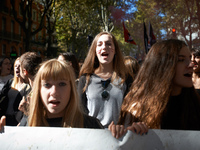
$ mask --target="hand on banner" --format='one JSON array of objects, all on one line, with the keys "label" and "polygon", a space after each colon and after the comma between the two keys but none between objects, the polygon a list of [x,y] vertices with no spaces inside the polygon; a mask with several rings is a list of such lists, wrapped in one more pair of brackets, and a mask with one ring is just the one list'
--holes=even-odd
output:
[{"label": "hand on banner", "polygon": [[126,128],[122,125],[115,125],[113,121],[112,121],[108,128],[111,132],[114,137],[118,139],[119,138],[123,136],[127,131],[127,129],[124,129]]},{"label": "hand on banner", "polygon": [[133,122],[132,125],[127,127],[127,130],[131,130],[133,132],[141,135],[146,134],[148,133],[148,129],[147,125],[143,122]]},{"label": "hand on banner", "polygon": [[3,115],[0,119],[0,134],[2,132],[3,128],[6,124],[6,117],[4,116]]},{"label": "hand on banner", "polygon": [[115,125],[113,121],[112,121],[108,128],[111,132],[114,137],[118,139],[119,138],[123,136],[125,133],[126,135],[127,130],[129,130],[137,134],[144,135],[142,134],[146,134],[148,133],[148,129],[147,125],[143,122],[136,122],[132,123],[132,125],[127,127],[126,129],[124,126],[125,125]]}]

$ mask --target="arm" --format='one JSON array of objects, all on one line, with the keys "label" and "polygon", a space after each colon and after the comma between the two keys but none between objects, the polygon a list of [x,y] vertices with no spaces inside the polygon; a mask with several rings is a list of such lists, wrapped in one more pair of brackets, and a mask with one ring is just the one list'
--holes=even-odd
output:
[{"label": "arm", "polygon": [[80,77],[78,84],[78,93],[81,104],[85,113],[88,114],[89,112],[88,108],[87,107],[87,99],[85,91],[83,93],[83,89],[85,85],[86,81],[86,76],[84,75]]},{"label": "arm", "polygon": [[7,81],[7,82],[4,86],[0,93],[0,117],[4,115],[5,115],[6,111],[8,107],[8,102],[9,100],[7,96],[9,89],[10,91],[11,85],[13,80],[11,79]]}]

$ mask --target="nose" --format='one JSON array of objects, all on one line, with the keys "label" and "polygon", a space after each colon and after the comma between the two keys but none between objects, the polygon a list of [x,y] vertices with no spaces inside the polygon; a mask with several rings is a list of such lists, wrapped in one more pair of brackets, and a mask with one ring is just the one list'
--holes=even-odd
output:
[{"label": "nose", "polygon": [[57,93],[57,89],[55,85],[54,84],[51,88],[51,95],[56,95]]},{"label": "nose", "polygon": [[190,61],[188,67],[189,67],[193,68],[194,66],[194,65],[193,61]]},{"label": "nose", "polygon": [[107,43],[103,42],[102,47],[104,50],[106,48],[106,44]]},{"label": "nose", "polygon": [[196,56],[192,55],[191,60],[192,62],[195,61],[195,57]]}]

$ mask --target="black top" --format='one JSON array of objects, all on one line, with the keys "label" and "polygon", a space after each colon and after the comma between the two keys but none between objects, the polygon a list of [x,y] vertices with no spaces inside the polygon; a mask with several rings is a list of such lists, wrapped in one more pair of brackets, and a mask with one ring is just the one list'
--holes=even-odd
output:
[{"label": "black top", "polygon": [[[14,79],[11,79],[7,81],[7,82],[4,86],[1,92],[0,93],[0,117],[4,115],[6,116],[6,125],[12,126],[16,126],[20,121],[23,115],[24,114],[20,111],[18,109],[20,102],[22,99],[22,97],[27,95],[30,91],[31,90],[27,84],[19,91],[15,89],[11,88],[11,87],[13,80]],[[8,108],[11,112],[13,108],[13,113],[11,114],[6,114]],[[8,106],[11,105],[11,107]]]},{"label": "black top", "polygon": [[177,95],[179,96],[171,96],[169,102],[167,106],[167,110],[165,111],[163,116],[162,119],[161,125],[161,129],[180,129],[181,123],[181,118],[182,106],[183,102],[181,102],[182,98],[181,95]]},{"label": "black top", "polygon": [[[95,118],[90,116],[84,115],[84,128],[89,128],[98,129],[102,129],[104,128],[101,124],[98,119]],[[58,118],[48,118],[47,121],[50,127],[63,127],[61,126],[62,124],[62,117]]]},{"label": "black top", "polygon": [[166,129],[185,130],[200,130],[200,99],[193,87],[191,88],[187,88],[183,89],[181,94],[177,96],[171,96],[167,105],[166,109],[164,110],[161,122],[161,129]]},{"label": "black top", "polygon": [[60,118],[47,118],[47,121],[50,127],[61,127],[62,121],[62,117],[58,117]]},{"label": "black top", "polygon": [[198,94],[200,95],[200,89],[195,89]]},{"label": "black top", "polygon": [[[84,115],[84,128],[89,128],[98,129],[102,129],[104,128],[101,124],[99,120],[93,117],[86,115]],[[47,121],[50,127],[62,127],[62,117],[58,118],[48,118]],[[28,117],[26,116],[25,115],[20,123],[20,126],[28,126],[27,121],[28,123]]]}]

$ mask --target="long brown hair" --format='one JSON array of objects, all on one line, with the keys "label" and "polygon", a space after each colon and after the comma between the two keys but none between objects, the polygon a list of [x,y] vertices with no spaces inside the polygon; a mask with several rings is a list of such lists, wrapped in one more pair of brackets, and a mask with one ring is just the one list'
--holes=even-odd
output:
[{"label": "long brown hair", "polygon": [[138,62],[134,57],[130,56],[125,56],[124,59],[125,66],[126,66],[129,73],[133,80],[134,80],[139,70],[140,66]]},{"label": "long brown hair", "polygon": [[96,52],[97,42],[101,35],[107,35],[111,36],[112,39],[115,47],[115,55],[113,61],[113,75],[111,81],[111,82],[115,80],[115,79],[122,78],[122,83],[124,82],[127,76],[127,71],[124,63],[124,59],[122,53],[120,49],[117,41],[113,34],[112,34],[108,32],[99,32],[101,33],[97,34],[93,41],[89,50],[86,58],[81,68],[79,75],[79,77],[85,74],[86,74],[86,85],[84,89],[86,89],[86,87],[90,78],[90,75],[99,67],[99,63],[98,59],[96,55]]},{"label": "long brown hair", "polygon": [[45,79],[46,80],[52,80],[65,79],[70,81],[71,88],[70,99],[69,103],[68,104],[65,109],[65,114],[63,117],[63,127],[69,127],[67,126],[76,127],[83,127],[83,115],[81,110],[79,104],[78,96],[75,81],[75,74],[72,67],[64,61],[60,61],[55,59],[51,59],[51,60],[44,62],[40,68],[35,78],[33,87],[32,96],[30,102],[29,122],[29,126],[48,126],[48,124],[46,120],[46,111],[42,102],[40,90],[41,86],[41,80]]},{"label": "long brown hair", "polygon": [[186,46],[185,42],[178,40],[174,39],[170,39],[154,44],[148,53],[135,79],[129,92],[125,98],[122,105],[120,122],[122,123],[124,118],[127,113],[131,113],[140,121],[146,122],[147,125],[151,128],[159,128],[162,115],[163,111],[164,111],[169,100],[170,94],[172,90],[172,81],[174,77],[175,73],[175,69],[178,59],[178,55],[181,49]]}]

